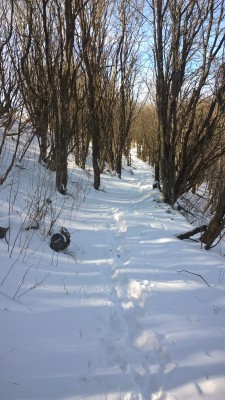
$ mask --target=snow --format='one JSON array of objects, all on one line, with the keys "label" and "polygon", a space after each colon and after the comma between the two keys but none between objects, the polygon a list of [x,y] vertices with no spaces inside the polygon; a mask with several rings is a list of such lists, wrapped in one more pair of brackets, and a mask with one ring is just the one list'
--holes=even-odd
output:
[{"label": "snow", "polygon": [[[63,196],[54,192],[54,175],[35,162],[37,150],[34,146],[20,165],[16,167],[0,192],[0,226],[7,226],[10,222],[9,246],[4,239],[0,240],[1,261],[0,278],[0,316],[1,320],[0,339],[0,399],[7,400],[224,400],[225,392],[225,271],[224,258],[214,251],[206,252],[199,243],[189,240],[181,241],[175,236],[190,229],[190,225],[180,213],[163,203],[158,189],[151,189],[154,181],[152,168],[136,158],[132,151],[132,167],[124,167],[122,180],[106,171],[102,176],[101,191],[96,191],[91,187],[92,173],[80,170],[71,160],[70,173],[69,196]],[[54,232],[64,225],[71,233],[71,244],[65,253],[55,253],[49,248],[50,236],[46,236],[53,217],[56,221]],[[37,202],[42,213],[39,229],[25,230],[37,216]],[[44,207],[44,198],[49,198],[53,201]]]}]

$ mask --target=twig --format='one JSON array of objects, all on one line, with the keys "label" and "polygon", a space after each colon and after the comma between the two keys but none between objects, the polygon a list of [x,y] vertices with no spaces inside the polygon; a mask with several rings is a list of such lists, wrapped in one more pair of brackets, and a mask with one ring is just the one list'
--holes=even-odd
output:
[{"label": "twig", "polygon": [[194,273],[186,270],[179,270],[181,271],[176,271],[180,273],[183,272],[184,272],[198,276],[206,283],[208,287],[211,287],[207,281],[199,274]]},{"label": "twig", "polygon": [[67,295],[69,294],[68,290],[66,288],[64,280],[65,280],[65,276],[62,280],[63,285],[64,289],[65,290]]},{"label": "twig", "polygon": [[4,357],[9,356],[7,355],[15,351],[17,349],[14,348],[8,351],[2,355],[1,355],[0,359],[1,361]]},{"label": "twig", "polygon": [[43,283],[50,275],[50,273],[46,273],[46,274],[43,279],[39,282],[36,283],[22,293],[18,296],[19,298],[30,291],[38,287],[43,286],[44,286]]},{"label": "twig", "polygon": [[77,260],[75,255],[71,252],[67,250],[64,251],[59,252],[62,253],[63,253],[63,254],[71,256],[75,261],[77,265]]},{"label": "twig", "polygon": [[32,309],[28,306],[22,302],[17,299],[14,299],[6,294],[4,292],[0,291],[0,294],[4,296],[10,300],[21,305],[25,307],[30,311],[32,311]]},{"label": "twig", "polygon": [[15,293],[13,297],[13,299],[15,299],[21,287],[23,286],[26,276],[28,273],[31,267],[29,267],[24,274],[22,278],[22,280]]}]

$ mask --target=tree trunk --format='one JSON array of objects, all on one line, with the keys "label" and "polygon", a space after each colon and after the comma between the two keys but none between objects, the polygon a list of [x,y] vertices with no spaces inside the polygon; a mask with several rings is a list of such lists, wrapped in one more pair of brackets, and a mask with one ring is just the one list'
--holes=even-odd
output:
[{"label": "tree trunk", "polygon": [[67,184],[68,179],[67,164],[67,150],[68,152],[67,140],[65,136],[64,138],[61,134],[58,138],[57,143],[58,141],[56,148],[56,187],[59,193],[64,194],[66,194]]},{"label": "tree trunk", "polygon": [[183,234],[178,235],[177,238],[181,240],[185,239],[189,239],[192,235],[193,236],[198,233],[205,232],[207,229],[207,225],[203,225],[201,226],[196,228]]},{"label": "tree trunk", "polygon": [[200,239],[202,243],[206,244],[205,248],[207,251],[211,247],[213,243],[219,236],[223,230],[225,226],[225,205],[224,203],[225,189],[223,193],[222,193],[216,209],[216,211],[212,219],[206,232],[202,235]]},{"label": "tree trunk", "polygon": [[100,186],[100,176],[99,157],[99,141],[97,136],[95,135],[93,135],[92,142],[92,162],[94,174],[94,185],[93,183],[94,189],[98,190]]},{"label": "tree trunk", "polygon": [[122,170],[122,149],[120,148],[116,155],[115,164],[115,170],[117,173],[119,177],[120,178],[121,178]]},{"label": "tree trunk", "polygon": [[127,156],[127,166],[131,166],[131,155],[130,152]]},{"label": "tree trunk", "polygon": [[39,144],[40,153],[39,158],[39,162],[43,161],[45,163],[47,159],[47,151],[48,147],[47,138],[47,133],[39,133],[41,134],[37,134],[37,136]]},{"label": "tree trunk", "polygon": [[159,182],[160,180],[160,173],[159,162],[155,162],[155,181]]}]

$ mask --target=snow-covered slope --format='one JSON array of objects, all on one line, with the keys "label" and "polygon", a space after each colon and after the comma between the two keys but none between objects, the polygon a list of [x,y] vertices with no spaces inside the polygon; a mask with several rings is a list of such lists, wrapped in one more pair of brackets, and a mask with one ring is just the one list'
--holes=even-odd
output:
[{"label": "snow-covered slope", "polygon": [[[65,197],[55,194],[51,176],[30,159],[19,171],[18,176],[12,175],[9,186],[5,185],[0,194],[1,202],[0,225],[5,226],[10,222],[9,247],[4,239],[0,240],[1,263],[0,272],[0,320],[0,400],[225,400],[225,269],[224,258],[217,254],[201,249],[200,244],[192,241],[180,241],[175,236],[191,228],[183,217],[162,202],[158,190],[151,189],[154,180],[151,168],[136,158],[133,151],[131,168],[126,166],[121,180],[109,173],[102,174],[102,191],[90,190],[90,179],[72,164],[69,190],[73,196]],[[72,241],[66,253],[54,253],[49,246],[50,236],[45,237],[54,216],[58,218],[54,230],[64,226],[70,231]],[[38,230],[25,230],[30,224],[31,204],[37,204],[37,197],[42,205],[45,197],[51,200]],[[79,176],[79,192],[75,182]],[[39,168],[34,174],[32,164]]]}]

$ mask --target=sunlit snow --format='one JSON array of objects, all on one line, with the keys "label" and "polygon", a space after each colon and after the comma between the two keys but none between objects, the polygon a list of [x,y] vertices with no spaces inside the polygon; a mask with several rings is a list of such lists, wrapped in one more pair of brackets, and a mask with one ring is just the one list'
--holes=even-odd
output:
[{"label": "sunlit snow", "polygon": [[[131,167],[124,166],[122,180],[106,171],[102,176],[100,192],[91,188],[92,172],[83,171],[70,162],[69,196],[63,196],[54,192],[54,176],[34,161],[37,153],[34,146],[21,165],[16,167],[0,191],[0,226],[10,226],[9,246],[4,239],[0,240],[1,261],[0,276],[0,316],[1,320],[0,339],[0,400],[225,400],[225,268],[224,257],[214,251],[206,252],[199,243],[190,240],[181,241],[175,236],[191,228],[183,216],[162,202],[160,191],[151,189],[154,179],[151,167],[137,159],[133,150]],[[49,248],[50,238],[47,233],[51,219],[56,217],[55,233],[63,226],[71,232],[71,243],[65,253],[55,253]],[[25,230],[31,222],[38,201],[42,202],[44,197],[53,200],[38,230]]]}]

